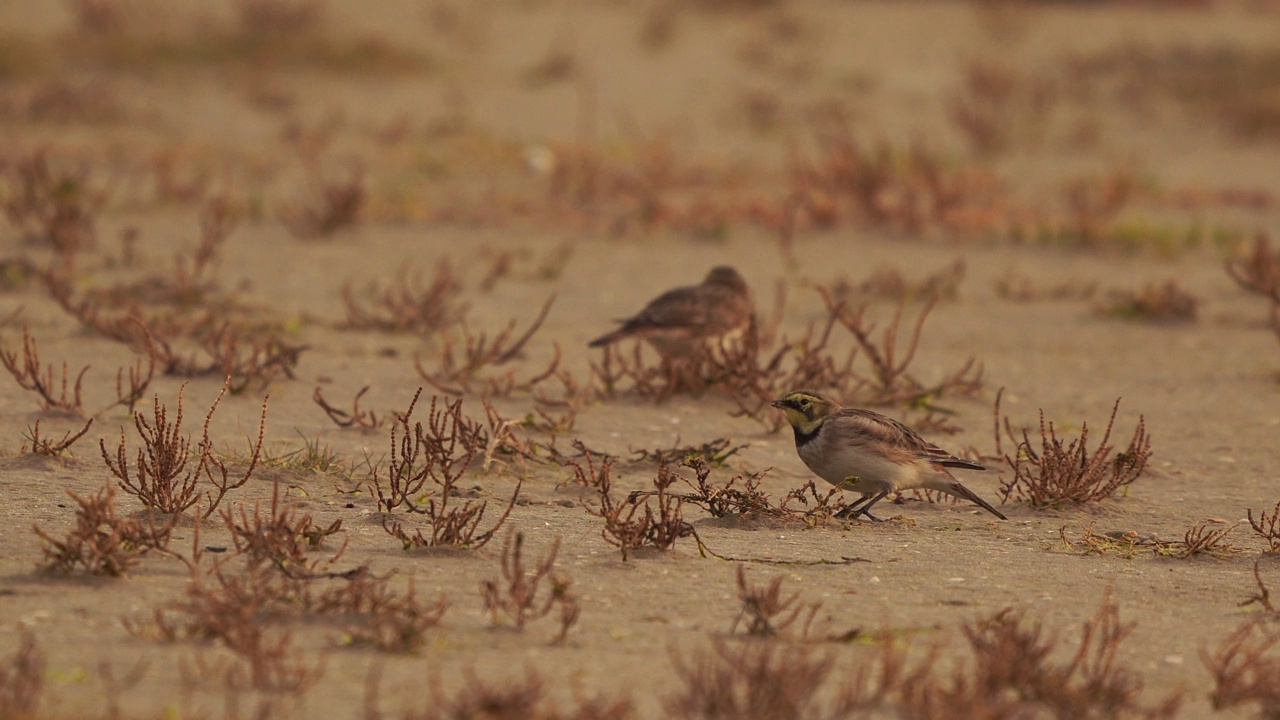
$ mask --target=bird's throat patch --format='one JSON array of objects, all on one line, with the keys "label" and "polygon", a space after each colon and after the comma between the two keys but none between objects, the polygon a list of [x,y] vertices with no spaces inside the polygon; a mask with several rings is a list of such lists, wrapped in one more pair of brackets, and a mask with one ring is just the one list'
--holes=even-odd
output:
[{"label": "bird's throat patch", "polygon": [[798,448],[806,445],[817,437],[821,429],[821,424],[807,433],[797,426],[793,426],[796,445]]}]

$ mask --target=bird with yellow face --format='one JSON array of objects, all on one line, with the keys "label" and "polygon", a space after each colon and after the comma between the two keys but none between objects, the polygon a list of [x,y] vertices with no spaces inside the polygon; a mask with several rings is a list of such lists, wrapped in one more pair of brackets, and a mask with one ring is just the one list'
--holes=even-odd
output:
[{"label": "bird with yellow face", "polygon": [[984,470],[983,465],[962,459],[925,440],[909,427],[891,418],[869,410],[845,407],[825,395],[811,390],[796,390],[773,402],[773,406],[782,410],[793,431],[798,454],[807,467],[824,480],[840,489],[861,493],[862,497],[843,511],[840,516],[863,516],[877,521],[868,511],[889,493],[912,489],[930,489],[971,501],[1002,520],[1008,518],[964,486],[949,472],[948,468]]}]

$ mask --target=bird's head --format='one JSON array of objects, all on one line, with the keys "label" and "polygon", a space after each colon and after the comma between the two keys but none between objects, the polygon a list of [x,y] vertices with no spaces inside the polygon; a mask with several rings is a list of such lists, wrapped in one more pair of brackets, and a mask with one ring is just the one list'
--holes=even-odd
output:
[{"label": "bird's head", "polygon": [[703,280],[703,285],[713,285],[728,288],[745,295],[750,291],[745,280],[732,266],[722,265],[713,268]]},{"label": "bird's head", "polygon": [[817,392],[808,390],[796,390],[772,402],[773,407],[781,409],[789,423],[802,433],[809,433],[820,427],[827,417],[840,406],[836,402]]}]

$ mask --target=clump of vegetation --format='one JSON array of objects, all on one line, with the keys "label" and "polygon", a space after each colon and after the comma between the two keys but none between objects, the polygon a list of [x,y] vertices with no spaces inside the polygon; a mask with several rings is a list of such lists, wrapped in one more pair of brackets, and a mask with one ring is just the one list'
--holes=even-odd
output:
[{"label": "clump of vegetation", "polygon": [[[571,581],[555,573],[554,566],[561,542],[559,536],[546,555],[536,562],[532,571],[525,568],[523,554],[524,534],[510,531],[504,541],[501,559],[502,579],[481,581],[481,594],[485,610],[490,613],[493,624],[497,627],[505,617],[518,630],[523,630],[525,625],[548,615],[554,608],[559,607],[560,630],[552,642],[556,644],[562,642],[579,617],[580,607],[570,588]],[[539,592],[544,579],[551,585],[546,592]]]},{"label": "clump of vegetation", "polygon": [[140,562],[143,555],[154,550],[164,551],[168,546],[177,515],[157,525],[154,515],[148,514],[144,520],[117,514],[114,502],[114,488],[108,484],[96,493],[82,497],[68,489],[67,493],[76,505],[76,525],[60,540],[37,526],[33,530],[42,540],[43,568],[68,574],[78,568],[92,575],[121,576]]},{"label": "clump of vegetation", "polygon": [[1224,263],[1226,272],[1243,290],[1267,298],[1274,306],[1280,307],[1280,250],[1272,250],[1269,236],[1260,233],[1255,239],[1252,251],[1245,257],[1229,259]]},{"label": "clump of vegetation", "polygon": [[0,209],[11,223],[25,236],[47,244],[67,262],[79,251],[92,248],[96,243],[95,215],[105,204],[107,197],[105,190],[96,186],[91,165],[83,161],[74,162],[52,157],[47,149],[40,149],[0,165]]},{"label": "clump of vegetation", "polygon": [[1206,649],[1201,651],[1201,658],[1213,680],[1213,689],[1209,696],[1214,710],[1226,710],[1243,706],[1255,706],[1259,717],[1273,717],[1280,712],[1280,659],[1272,650],[1280,640],[1280,635],[1261,622],[1251,621],[1244,624],[1221,643],[1211,652]]},{"label": "clump of vegetation", "polygon": [[[267,561],[284,568],[307,567],[306,555],[307,551],[321,546],[327,538],[341,531],[343,522],[339,518],[327,526],[318,525],[310,514],[300,514],[293,506],[282,504],[280,496],[280,487],[278,481],[274,486],[270,509],[264,514],[256,503],[250,515],[242,505],[235,510],[223,509],[220,514],[231,536],[237,554],[243,555],[252,563]],[[341,548],[336,555],[343,554]]]},{"label": "clump of vegetation", "polygon": [[1135,531],[1096,533],[1091,523],[1080,532],[1079,540],[1071,540],[1064,525],[1059,531],[1063,546],[1067,550],[1083,554],[1110,555],[1132,558],[1141,550],[1146,550],[1157,556],[1185,559],[1201,555],[1224,557],[1240,553],[1242,549],[1225,541],[1238,524],[1219,528],[1210,528],[1208,523],[1197,523],[1188,528],[1181,540],[1164,540],[1148,535],[1142,535]]},{"label": "clump of vegetation", "polygon": [[47,436],[42,436],[40,430],[41,419],[37,419],[33,425],[29,426],[23,437],[25,441],[20,452],[30,453],[52,457],[59,457],[65,452],[78,440],[86,434],[92,425],[93,419],[88,420],[78,432],[67,431],[59,441]]},{"label": "clump of vegetation", "polygon": [[1200,299],[1183,289],[1174,280],[1161,283],[1152,283],[1135,292],[1125,290],[1112,292],[1107,302],[1096,305],[1093,311],[1099,315],[1128,320],[1169,323],[1190,322],[1196,320]]},{"label": "clump of vegetation", "polygon": [[63,362],[60,375],[56,373],[52,364],[42,369],[37,341],[30,334],[25,324],[23,330],[23,360],[19,362],[16,351],[0,350],[0,361],[22,388],[35,393],[39,396],[44,410],[77,415],[82,414],[82,386],[85,373],[89,370],[88,366],[83,367],[76,376],[69,393],[69,375],[67,363]]},{"label": "clump of vegetation", "polygon": [[[83,405],[83,380],[90,367],[85,365],[75,376],[74,383],[70,383],[69,369],[65,360],[57,373],[52,363],[42,367],[38,343],[24,324],[22,360],[18,359],[17,351],[0,350],[0,362],[22,389],[35,393],[40,399],[42,410],[46,412],[78,416],[87,414]],[[142,361],[138,360],[128,371],[128,386],[125,385],[125,368],[118,368],[116,382],[116,399],[91,415],[100,415],[117,406],[127,406],[131,412],[149,385],[154,374],[154,363],[149,362],[144,375]]]},{"label": "clump of vegetation", "polygon": [[503,329],[492,336],[485,332],[473,332],[465,321],[460,323],[459,338],[448,332],[442,336],[443,343],[437,368],[433,371],[427,370],[419,357],[415,356],[415,366],[422,379],[441,391],[453,394],[472,393],[488,398],[507,397],[517,390],[530,391],[545,380],[558,376],[567,387],[572,381],[558,372],[561,356],[560,345],[556,343],[554,355],[546,367],[521,380],[516,379],[514,370],[482,376],[482,371],[504,366],[523,356],[525,347],[543,324],[555,300],[554,293],[544,303],[535,319],[521,334],[515,335],[517,324],[513,318]]},{"label": "clump of vegetation", "polygon": [[971,60],[965,65],[963,84],[950,100],[948,110],[951,121],[964,135],[973,149],[981,154],[994,154],[1007,150],[1013,142],[1043,133],[1046,118],[1060,98],[1059,88],[1051,79],[1042,75],[1023,75],[1011,66],[982,60]]},{"label": "clump of vegetation", "polygon": [[1097,282],[1089,280],[1080,280],[1074,278],[1044,286],[1036,283],[1029,276],[1013,273],[1004,275],[994,281],[995,292],[999,297],[1019,302],[1032,302],[1044,300],[1088,300],[1093,298],[1098,289]]},{"label": "clump of vegetation", "polygon": [[[163,513],[181,514],[204,498],[203,517],[209,517],[214,513],[227,493],[246,484],[258,463],[264,438],[268,398],[264,398],[256,443],[243,474],[238,477],[230,476],[225,461],[219,457],[209,436],[210,422],[228,388],[229,379],[218,394],[204,420],[201,440],[196,444],[194,464],[191,463],[192,445],[190,438],[182,434],[184,384],[178,395],[176,416],[170,421],[167,407],[155,396],[151,421],[141,412],[134,413],[134,425],[141,442],[132,465],[129,461],[125,432],[122,427],[120,442],[114,455],[109,454],[104,440],[100,440],[100,448],[104,462],[115,476],[121,489],[139,499],[147,509]],[[201,495],[199,485],[202,477],[212,485],[212,489]]]},{"label": "clump of vegetation", "polygon": [[[739,564],[736,573],[739,600],[743,604],[730,629],[730,633],[735,632],[740,625],[744,625],[744,631],[747,635],[767,638],[782,637],[791,632],[793,627],[799,622],[797,637],[802,640],[809,639],[814,619],[822,606],[821,602],[803,604],[798,593],[784,596],[782,592],[783,576],[777,576],[766,586],[754,585],[747,580],[745,568]],[[847,636],[852,637],[856,631]]]},{"label": "clump of vegetation", "polygon": [[[702,508],[713,517],[746,516],[766,516],[782,518],[789,515],[786,509],[774,506],[767,495],[758,487],[765,473],[735,476],[722,486],[710,482],[711,466],[699,456],[689,456],[680,464],[694,471],[694,480],[682,478],[693,492],[680,496],[684,501]],[[737,481],[742,481],[741,487],[736,487]]]},{"label": "clump of vegetation", "polygon": [[680,477],[662,463],[653,482],[655,491],[631,494],[625,501],[613,497],[611,480],[607,471],[595,478],[600,501],[596,508],[588,508],[587,512],[602,519],[604,526],[600,534],[608,543],[619,548],[623,561],[627,560],[635,549],[650,547],[664,551],[672,548],[679,539],[692,537],[702,551],[704,546],[695,528],[683,518],[682,507],[685,499],[671,491],[671,487]]},{"label": "clump of vegetation", "polygon": [[364,330],[378,330],[388,332],[410,332],[425,335],[437,333],[461,321],[467,308],[460,300],[462,284],[449,263],[443,260],[437,264],[432,280],[426,284],[419,274],[400,273],[386,286],[371,285],[363,292],[369,304],[359,298],[350,283],[343,287],[342,296],[346,317],[346,327]]},{"label": "clump of vegetation", "polygon": [[23,629],[20,633],[20,645],[13,655],[0,659],[0,717],[22,720],[37,717],[45,682],[47,662],[44,654],[37,645],[34,636],[29,630]]},{"label": "clump of vegetation", "polygon": [[996,454],[1002,456],[1013,473],[1011,478],[1001,481],[1000,492],[1003,502],[1025,501],[1038,508],[1096,502],[1109,498],[1141,475],[1151,454],[1150,442],[1142,415],[1127,447],[1118,454],[1109,442],[1119,404],[1117,399],[1099,445],[1091,451],[1088,446],[1089,432],[1087,423],[1082,424],[1080,436],[1068,442],[1058,436],[1052,422],[1046,423],[1041,409],[1039,441],[1034,444],[1025,428],[1020,439],[1014,434],[1007,418],[1003,418],[1003,431],[1015,446],[1012,456],[1001,450],[1000,393],[994,405]]},{"label": "clump of vegetation", "polygon": [[830,700],[823,691],[834,669],[832,656],[805,645],[794,646],[774,642],[737,644],[715,639],[709,647],[693,653],[672,653],[672,661],[684,686],[664,700],[664,710],[668,717],[682,719],[744,717],[840,717],[852,715],[861,703],[861,699],[845,688]]},{"label": "clump of vegetation", "polygon": [[707,651],[674,657],[684,685],[665,702],[669,716],[679,718],[739,717],[771,712],[770,717],[850,717],[868,714],[909,717],[1021,717],[1026,716],[1175,718],[1182,699],[1174,694],[1150,706],[1139,701],[1144,684],[1133,671],[1118,664],[1120,646],[1133,631],[1134,623],[1121,623],[1117,606],[1106,598],[1095,616],[1083,624],[1076,647],[1068,646],[1022,612],[1008,608],[963,626],[967,655],[943,667],[936,648],[911,663],[898,643],[884,641],[878,653],[843,675],[838,690],[828,691],[828,680],[834,668],[833,657],[810,646],[764,642],[734,644],[716,639]]},{"label": "clump of vegetation", "polygon": [[465,501],[459,506],[452,501],[459,495],[455,485],[479,453],[489,454],[497,435],[462,414],[462,399],[441,405],[439,397],[433,395],[426,425],[416,421],[411,424],[412,415],[423,389],[419,388],[405,413],[398,416],[390,431],[391,451],[385,485],[379,469],[375,468],[370,482],[380,507],[388,513],[398,508],[424,516],[430,531],[425,536],[420,529],[410,535],[400,522],[384,518],[383,528],[407,548],[444,546],[478,548],[487,543],[506,521],[519,496],[524,479],[519,479],[505,510],[487,530],[479,530],[489,503]]},{"label": "clump of vegetation", "polygon": [[747,448],[748,444],[736,445],[730,438],[719,438],[697,445],[681,445],[678,439],[672,447],[649,449],[643,448],[632,450],[632,462],[669,463],[673,464],[695,459],[714,466],[723,466],[730,457]]},{"label": "clump of vegetation", "polygon": [[352,409],[348,411],[331,405],[324,397],[318,385],[313,394],[313,400],[335,424],[342,428],[357,428],[368,431],[376,430],[382,427],[387,419],[387,415],[379,416],[374,412],[369,410],[361,410],[359,406],[360,399],[367,393],[370,387],[366,385],[357,392],[352,403]]},{"label": "clump of vegetation", "polygon": [[841,277],[828,287],[830,298],[837,303],[851,305],[868,301],[885,299],[897,302],[934,299],[941,300],[953,300],[958,296],[960,287],[966,274],[966,265],[962,259],[958,259],[950,264],[917,280],[908,279],[901,270],[891,267],[879,269],[858,284]]},{"label": "clump of vegetation", "polygon": [[[530,720],[550,720],[608,718],[612,720],[634,720],[639,717],[631,700],[625,697],[584,697],[575,690],[572,702],[561,704],[551,700],[547,682],[535,669],[527,668],[523,678],[505,677],[496,681],[485,681],[472,668],[463,669],[463,681],[458,691],[448,694],[435,685],[424,710],[402,709],[397,717],[407,720],[434,720],[438,718],[520,718]],[[378,686],[370,682],[366,704],[372,714],[380,716]]]},{"label": "clump of vegetation", "polygon": [[1280,502],[1278,502],[1269,516],[1265,510],[1259,512],[1255,519],[1253,509],[1248,509],[1247,515],[1250,526],[1254,532],[1268,543],[1268,553],[1280,553]]}]

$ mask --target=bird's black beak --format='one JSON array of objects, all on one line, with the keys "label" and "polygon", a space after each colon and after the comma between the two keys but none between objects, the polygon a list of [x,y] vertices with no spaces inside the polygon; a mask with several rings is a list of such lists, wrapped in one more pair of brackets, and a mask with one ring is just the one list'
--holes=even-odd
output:
[{"label": "bird's black beak", "polygon": [[772,407],[780,409],[786,409],[789,405],[788,401],[784,399],[779,399],[772,402]]}]

